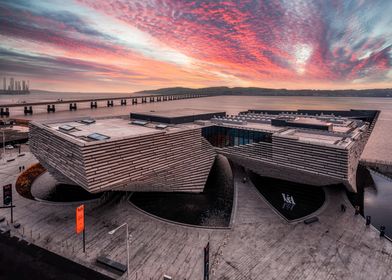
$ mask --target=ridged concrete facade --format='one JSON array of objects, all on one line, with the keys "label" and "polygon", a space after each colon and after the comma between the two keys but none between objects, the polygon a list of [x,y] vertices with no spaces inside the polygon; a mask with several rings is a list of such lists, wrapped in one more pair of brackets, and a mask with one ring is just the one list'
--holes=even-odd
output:
[{"label": "ridged concrete facade", "polygon": [[349,191],[356,192],[356,173],[360,157],[367,140],[367,133],[361,133],[355,141],[345,148],[331,145],[325,145],[301,142],[296,139],[289,136],[272,136],[272,143],[265,143],[263,142],[231,147],[220,148],[216,148],[217,152],[263,176],[271,177],[301,183],[319,186],[342,183],[344,183]]},{"label": "ridged concrete facade", "polygon": [[[54,123],[46,122],[42,123],[32,122],[30,126],[30,146],[33,153],[55,178],[61,182],[79,185],[91,192],[99,192],[109,190],[175,192],[202,192],[217,152],[235,162],[261,175],[310,185],[321,186],[343,183],[349,191],[356,192],[356,175],[360,157],[377,117],[373,118],[372,123],[361,120],[321,116],[317,117],[298,116],[297,126],[328,122],[324,120],[330,118],[336,125],[335,130],[325,131],[318,129],[283,127],[273,125],[270,120],[277,117],[265,114],[258,116],[252,115],[227,118],[217,118],[192,123],[166,124],[139,120],[138,125],[134,125],[135,120],[123,119],[119,122],[114,119],[99,120],[93,125],[80,125],[80,120]],[[107,140],[91,141],[84,133],[106,132],[114,137]],[[73,132],[61,131],[65,125],[72,128]],[[290,115],[291,120],[295,121],[294,115]],[[158,123],[162,128],[157,129]]]},{"label": "ridged concrete facade", "polygon": [[213,148],[201,135],[201,129],[186,129],[170,132],[158,131],[154,133],[130,138],[99,141],[84,143],[63,137],[61,132],[50,130],[43,124],[32,122],[30,126],[30,146],[33,153],[55,178],[62,182],[80,185],[90,192],[99,192],[107,190],[146,191],[181,192],[202,192],[210,170],[215,158],[216,154]]}]

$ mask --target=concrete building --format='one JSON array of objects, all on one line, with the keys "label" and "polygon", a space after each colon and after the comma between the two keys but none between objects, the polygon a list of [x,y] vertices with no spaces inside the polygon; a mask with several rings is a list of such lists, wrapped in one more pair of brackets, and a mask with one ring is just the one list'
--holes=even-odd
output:
[{"label": "concrete building", "polygon": [[[376,115],[376,111],[344,111],[345,117],[338,116],[331,112],[312,111],[272,112],[256,112],[256,110],[250,110],[237,116],[211,119],[217,126],[204,129],[203,134],[216,149],[220,153],[243,166],[263,176],[275,178],[317,186],[322,186],[343,183],[349,191],[356,192],[356,173],[360,157],[369,135],[368,131],[370,123]],[[338,114],[344,113],[334,112]]]},{"label": "concrete building", "polygon": [[[201,135],[202,126],[192,123],[170,125],[163,123],[134,120],[127,118],[109,118],[96,120],[86,119],[38,123],[33,121],[30,126],[30,144],[31,150],[42,164],[61,182],[80,185],[91,192],[98,192],[108,190],[150,191],[202,192],[216,154],[213,148]],[[184,111],[178,110],[170,115],[173,119],[185,115],[193,115],[197,118],[210,118],[213,112],[190,110]]]},{"label": "concrete building", "polygon": [[375,121],[375,111],[345,111],[338,113],[316,111],[270,112],[251,110],[236,116],[226,116],[225,112],[211,112],[200,110],[179,109],[179,110],[131,114],[129,118],[78,119],[59,121],[31,122],[30,127],[30,142],[31,150],[41,163],[61,182],[80,185],[91,192],[111,190],[179,192],[202,192],[217,152],[223,155],[260,175],[318,186],[343,183],[349,191],[356,191],[356,172],[360,156],[368,138],[370,122]]}]

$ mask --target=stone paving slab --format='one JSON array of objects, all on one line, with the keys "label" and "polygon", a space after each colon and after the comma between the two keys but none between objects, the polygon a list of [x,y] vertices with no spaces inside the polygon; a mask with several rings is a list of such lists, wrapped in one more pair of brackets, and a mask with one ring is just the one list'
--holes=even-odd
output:
[{"label": "stone paving slab", "polygon": [[[128,204],[124,197],[115,196],[100,204],[98,202],[86,204],[86,227],[87,253],[82,253],[82,236],[75,234],[75,205],[57,205],[28,200],[21,197],[14,191],[15,219],[22,227],[17,230],[12,228],[12,234],[20,236],[42,247],[113,277],[124,279],[162,279],[164,273],[176,279],[202,279],[203,271],[203,247],[210,241],[211,279],[392,279],[392,243],[384,239],[380,239],[376,230],[371,227],[366,227],[364,219],[353,214],[354,210],[346,199],[343,190],[333,189],[328,190],[328,204],[319,216],[320,222],[309,225],[301,223],[288,223],[266,204],[250,181],[245,184],[241,182],[242,175],[237,169],[235,181],[238,196],[234,222],[232,228],[227,230],[212,230],[174,225],[144,214]],[[113,236],[107,234],[110,230],[127,221],[130,227],[130,274],[119,277],[97,266],[95,261],[97,256],[105,253],[110,258],[121,263],[126,263],[125,231],[119,231]],[[3,184],[16,182],[18,164],[28,165],[37,161],[30,153],[22,158],[18,158],[16,162],[0,164],[0,179]],[[9,209],[0,209],[0,216],[6,216],[9,223]],[[348,206],[345,214],[340,212],[340,203],[344,203]],[[0,226],[4,228],[7,223],[3,222]],[[0,201],[2,201],[2,191],[0,191]]]}]

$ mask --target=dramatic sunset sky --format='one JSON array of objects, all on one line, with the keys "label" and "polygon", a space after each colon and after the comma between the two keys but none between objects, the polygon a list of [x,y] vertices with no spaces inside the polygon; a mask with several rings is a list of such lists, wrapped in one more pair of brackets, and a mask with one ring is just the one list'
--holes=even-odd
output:
[{"label": "dramatic sunset sky", "polygon": [[392,0],[304,0],[224,1],[134,0],[0,0],[0,75],[30,80],[32,88],[63,91],[107,91],[126,92],[174,86],[196,87],[217,86],[251,86],[281,88],[373,88],[392,87]]}]

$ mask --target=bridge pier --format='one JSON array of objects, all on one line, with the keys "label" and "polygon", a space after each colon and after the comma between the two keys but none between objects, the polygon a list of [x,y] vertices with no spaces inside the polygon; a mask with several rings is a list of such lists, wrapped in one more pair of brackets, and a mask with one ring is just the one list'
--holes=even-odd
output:
[{"label": "bridge pier", "polygon": [[77,104],[75,103],[70,103],[69,105],[69,109],[70,111],[77,110]]},{"label": "bridge pier", "polygon": [[149,100],[150,104],[152,102],[156,102],[155,101],[154,97],[150,97]]},{"label": "bridge pier", "polygon": [[91,110],[93,108],[97,108],[97,101],[92,101],[91,100],[90,105]]},{"label": "bridge pier", "polygon": [[121,99],[121,103],[120,101],[121,106],[123,106],[127,105],[127,100],[125,99]]},{"label": "bridge pier", "polygon": [[138,104],[138,102],[137,98],[132,98],[132,105],[137,104]]},{"label": "bridge pier", "polygon": [[158,96],[157,98],[157,102],[161,102],[162,101],[161,96]]},{"label": "bridge pier", "polygon": [[168,101],[167,96],[163,96],[163,101],[167,101],[167,99]]},{"label": "bridge pier", "polygon": [[7,107],[3,108],[0,108],[0,115],[1,117],[5,116],[9,116],[10,115],[9,110],[9,108]]},{"label": "bridge pier", "polygon": [[142,103],[147,103],[147,98],[146,97],[142,97]]},{"label": "bridge pier", "polygon": [[24,114],[26,115],[30,114],[31,116],[33,113],[33,111],[32,106],[27,107],[26,105],[24,108]]},{"label": "bridge pier", "polygon": [[113,100],[108,100],[107,103],[107,107],[113,107]]},{"label": "bridge pier", "polygon": [[52,105],[48,104],[47,107],[47,111],[48,113],[53,112],[55,112],[55,106],[53,103]]}]

